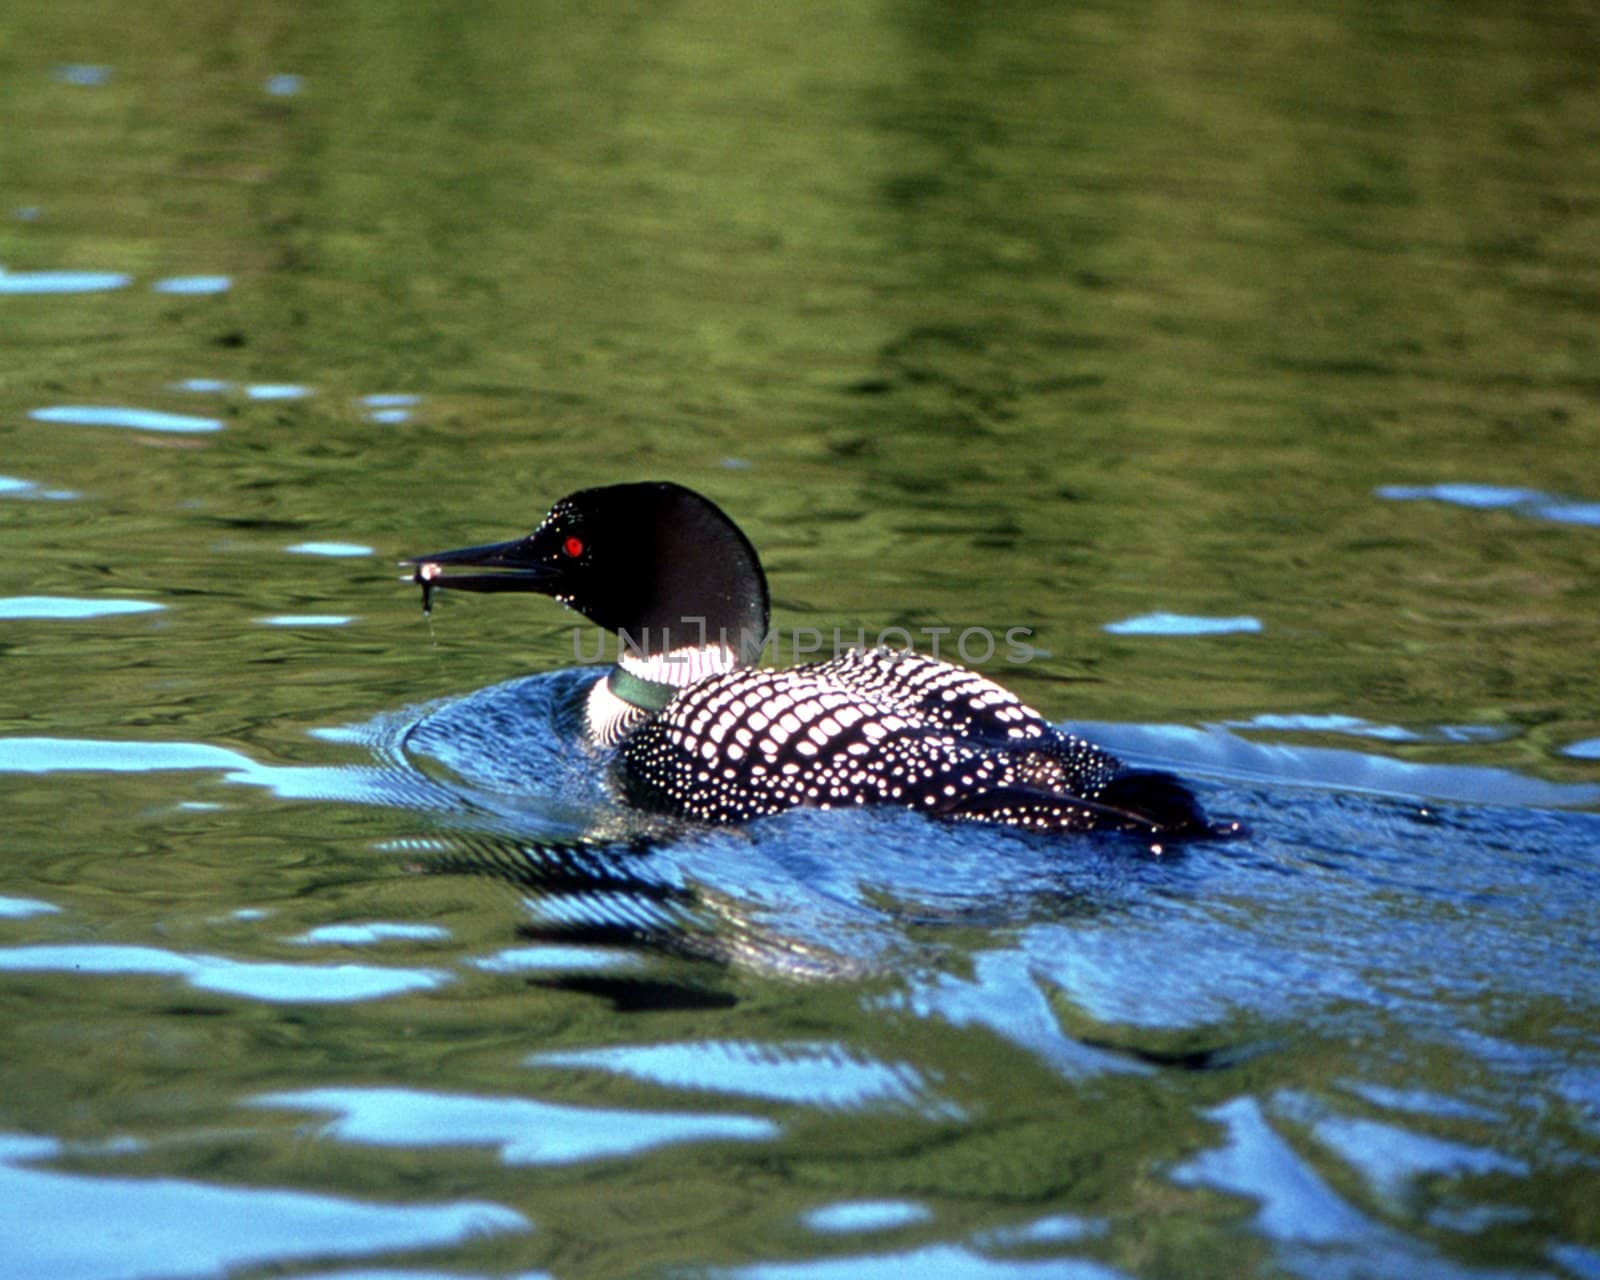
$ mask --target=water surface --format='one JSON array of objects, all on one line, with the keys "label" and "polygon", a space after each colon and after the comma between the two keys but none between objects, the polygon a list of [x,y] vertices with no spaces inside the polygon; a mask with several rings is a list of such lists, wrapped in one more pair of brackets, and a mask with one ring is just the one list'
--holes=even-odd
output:
[{"label": "water surface", "polygon": [[[0,519],[8,532],[0,712],[0,1199],[0,1255],[28,1276],[1500,1276],[1600,1276],[1600,842],[1594,654],[1599,486],[1600,34],[1589,6],[1039,4],[583,7],[525,4],[147,9],[90,3],[11,11],[0,28]],[[655,476],[710,492],[763,550],[781,629],[1031,632],[985,669],[1129,758],[1177,768],[1245,837],[1172,849],[929,826],[911,814],[799,814],[724,833],[660,831],[619,808],[561,736],[581,689],[570,619],[553,602],[445,597],[428,620],[394,562],[411,551],[510,537],[572,487]]]}]

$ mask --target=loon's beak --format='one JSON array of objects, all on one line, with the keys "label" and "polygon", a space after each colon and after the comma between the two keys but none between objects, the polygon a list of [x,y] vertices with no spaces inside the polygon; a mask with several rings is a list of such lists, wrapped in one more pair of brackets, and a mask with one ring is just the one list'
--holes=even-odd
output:
[{"label": "loon's beak", "polygon": [[[546,560],[529,558],[526,538],[508,542],[457,549],[408,558],[403,564],[414,566],[410,581],[422,586],[424,612],[430,610],[432,592],[440,588],[484,593],[518,591],[548,594],[556,582],[557,568]],[[447,573],[447,566],[486,570],[485,572]]]}]

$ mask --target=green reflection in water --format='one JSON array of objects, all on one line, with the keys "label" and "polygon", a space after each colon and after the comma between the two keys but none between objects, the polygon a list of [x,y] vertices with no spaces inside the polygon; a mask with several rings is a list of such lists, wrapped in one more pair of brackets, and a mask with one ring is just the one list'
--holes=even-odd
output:
[{"label": "green reflection in water", "polygon": [[[14,6],[0,21],[0,260],[9,270],[126,272],[134,286],[79,296],[0,296],[0,419],[7,475],[76,500],[4,502],[15,595],[160,599],[159,615],[7,626],[5,734],[204,743],[274,764],[351,760],[304,731],[571,660],[570,622],[548,603],[455,601],[426,625],[390,562],[405,552],[510,535],[577,485],[661,475],[707,490],[743,523],[767,558],[780,626],[1031,626],[1044,657],[996,672],[1055,718],[1182,722],[1308,712],[1393,724],[1506,726],[1507,741],[1396,747],[1411,755],[1594,776],[1551,750],[1600,732],[1593,677],[1595,531],[1506,512],[1376,500],[1377,486],[1472,482],[1599,498],[1597,33],[1587,6],[1041,4],[388,4]],[[682,1156],[535,1188],[470,1155],[446,1162],[305,1148],[287,1122],[233,1141],[239,1097],[333,1081],[523,1092],[531,1048],[589,1048],[625,1034],[606,1006],[485,976],[368,1008],[286,1014],[135,979],[99,985],[56,973],[6,987],[15,1124],[45,1132],[182,1134],[139,1169],[402,1195],[421,1181],[525,1208],[541,1230],[513,1254],[485,1242],[460,1265],[562,1265],[573,1274],[804,1253],[792,1223],[842,1193],[916,1197],[935,1212],[899,1242],[947,1240],[1058,1204],[1113,1223],[1098,1253],[1139,1274],[1236,1274],[1235,1213],[1151,1175],[1216,1140],[1199,1110],[1284,1082],[1311,1089],[1372,1067],[1356,1046],[1382,1018],[1219,1082],[1130,1076],[1084,1091],[1010,1044],[882,1011],[862,989],[796,994],[747,980],[735,1028],[715,1010],[647,1016],[631,1037],[803,1040],[825,1025],[950,1082],[982,1124],[952,1132],[911,1114],[804,1121],[781,1162]],[[371,846],[415,831],[411,815],[300,803],[163,776],[6,778],[8,893],[61,906],[16,934],[294,960],[287,939],[340,919],[442,922],[470,955],[505,946],[507,899],[492,885],[427,894]],[[32,410],[89,403],[217,417],[223,430],[196,438],[30,421]],[[1107,635],[1106,623],[1154,612],[1260,619],[1262,633],[1195,639]],[[1525,1200],[1580,1237],[1593,1215],[1541,1173]],[[1401,1028],[1394,1049],[1459,1091],[1443,1053]],[[405,422],[373,422],[362,396],[417,394]],[[156,293],[158,279],[228,277],[218,295]],[[1546,1045],[1571,1032],[1559,1013],[1539,1011],[1526,1035]],[[375,548],[368,558],[291,555],[306,543]],[[1544,1265],[1510,1227],[1494,1242],[1519,1264]],[[281,616],[352,618],[338,629],[263,625]],[[105,62],[114,74],[75,84],[52,69]],[[261,399],[247,387],[307,387],[303,399]],[[995,943],[977,928],[942,963]],[[1563,1115],[1559,1143],[1582,1146],[1582,1122]],[[624,1085],[551,1085],[575,1100]]]}]

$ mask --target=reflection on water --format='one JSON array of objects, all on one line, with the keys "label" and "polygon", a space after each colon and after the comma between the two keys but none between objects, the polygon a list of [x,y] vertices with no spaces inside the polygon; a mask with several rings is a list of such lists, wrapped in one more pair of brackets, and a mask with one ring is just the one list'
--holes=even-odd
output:
[{"label": "reflection on water", "polygon": [[247,769],[253,766],[247,758],[225,749],[204,744],[160,743],[129,741],[104,741],[9,737],[0,740],[0,770],[8,772],[141,772],[174,769]]},{"label": "reflection on water", "polygon": [[608,1112],[593,1108],[564,1107],[521,1099],[453,1096],[398,1089],[318,1089],[268,1095],[252,1100],[256,1106],[336,1113],[339,1118],[326,1126],[329,1133],[342,1141],[388,1146],[492,1145],[506,1164],[568,1164],[637,1154],[663,1145],[707,1141],[757,1141],[778,1136],[778,1126],[756,1117],[678,1112],[653,1114],[634,1110]]},{"label": "reflection on water", "polygon": [[[248,400],[262,402],[303,400],[314,395],[313,389],[303,385],[280,383],[237,383],[225,379],[205,377],[190,377],[171,383],[171,389],[197,395],[222,395],[238,393]],[[364,408],[369,421],[393,425],[411,421],[413,410],[423,401],[421,396],[408,393],[373,393],[355,397],[355,402]],[[223,291],[230,286],[224,277],[194,277],[181,282],[185,287],[165,291],[195,293]],[[206,287],[207,282],[223,281],[219,288]]]},{"label": "reflection on water", "polygon": [[197,275],[164,278],[156,281],[151,285],[152,290],[158,293],[192,296],[219,294],[228,291],[232,286],[232,281],[228,276],[218,275]]},{"label": "reflection on water", "polygon": [[712,1273],[747,1280],[800,1280],[805,1277],[819,1277],[830,1280],[859,1277],[869,1280],[911,1275],[939,1276],[959,1280],[1122,1280],[1127,1273],[1092,1262],[1055,1258],[1043,1260],[989,1258],[965,1248],[929,1247],[915,1250],[836,1257],[816,1261],[768,1262]]},{"label": "reflection on water", "polygon": [[1478,484],[1451,483],[1420,486],[1384,486],[1377,490],[1378,497],[1401,501],[1431,500],[1483,510],[1508,510],[1527,517],[1588,526],[1600,526],[1600,503],[1572,500],[1530,489]]},{"label": "reflection on water", "polygon": [[802,1215],[803,1224],[817,1232],[832,1234],[883,1231],[927,1221],[932,1215],[926,1207],[912,1202],[896,1201],[855,1201],[821,1206]]},{"label": "reflection on water", "polygon": [[408,422],[412,417],[412,412],[421,401],[421,396],[403,393],[378,393],[361,396],[358,401],[368,409],[368,416],[371,421],[392,425]]},{"label": "reflection on water", "polygon": [[[27,1276],[218,1275],[1239,1276],[1600,1276],[1600,962],[1593,944],[1600,728],[1593,683],[1600,176],[1590,158],[1599,103],[1592,16],[1580,6],[1056,6],[454,6],[428,2],[330,28],[263,6],[118,11],[114,49],[70,6],[16,6],[6,25],[0,311],[8,583],[1,606],[0,1098],[0,1255]],[[615,804],[596,759],[571,747],[572,633],[556,609],[450,607],[423,621],[391,562],[408,547],[483,542],[579,486],[658,476],[712,492],[764,549],[780,627],[1032,630],[1024,661],[989,673],[1134,761],[1177,768],[1248,835],[1171,850],[940,827],[908,814],[794,814],[732,832],[663,827]]]},{"label": "reflection on water", "polygon": [[[1225,1129],[1226,1144],[1175,1168],[1172,1177],[1181,1184],[1207,1186],[1259,1202],[1254,1227],[1287,1248],[1284,1255],[1298,1273],[1323,1275],[1347,1273],[1401,1276],[1456,1273],[1435,1251],[1353,1208],[1275,1131],[1255,1098],[1239,1098],[1215,1108],[1211,1114]],[[1310,1134],[1366,1177],[1380,1210],[1413,1209],[1417,1199],[1431,1199],[1421,1187],[1498,1174],[1527,1175],[1527,1168],[1494,1152],[1421,1136],[1395,1126],[1347,1117],[1328,1116],[1314,1122]],[[1298,1098],[1275,1100],[1274,1112],[1296,1114]],[[1437,1222],[1473,1231],[1465,1218]],[[1474,1269],[1460,1274],[1487,1274]]]},{"label": "reflection on water", "polygon": [[157,612],[166,607],[153,601],[107,599],[84,599],[38,596],[0,598],[0,619],[39,619],[72,620]]},{"label": "reflection on water", "polygon": [[285,550],[293,554],[333,557],[351,557],[368,556],[374,554],[374,548],[362,544],[331,541],[310,541],[287,546]]},{"label": "reflection on water", "polygon": [[54,70],[54,77],[63,83],[79,86],[95,86],[102,85],[109,81],[112,75],[112,70],[109,66],[94,64],[68,63],[57,66]]},{"label": "reflection on water", "polygon": [[[1102,725],[1079,723],[1076,727],[1126,756],[1158,762],[1178,760],[1240,777],[1435,800],[1544,807],[1600,806],[1600,783],[1557,783],[1498,768],[1466,765],[1433,765],[1351,750],[1248,740],[1219,727]],[[1491,726],[1440,726],[1412,731],[1420,741],[1492,740],[1498,736]]]},{"label": "reflection on water", "polygon": [[52,406],[31,410],[28,416],[36,421],[69,425],[110,426],[162,432],[190,433],[220,431],[224,423],[217,419],[134,407],[76,405],[72,406]]},{"label": "reflection on water", "polygon": [[0,897],[0,917],[20,919],[39,914],[57,913],[60,909],[52,904],[35,900],[10,897]]},{"label": "reflection on water", "polygon": [[1207,1113],[1224,1129],[1225,1145],[1174,1168],[1170,1176],[1181,1185],[1203,1185],[1249,1198],[1259,1204],[1253,1224],[1273,1240],[1289,1244],[1359,1246],[1377,1233],[1378,1227],[1346,1204],[1268,1124],[1256,1099],[1241,1097]]},{"label": "reflection on water", "polygon": [[391,941],[447,941],[450,936],[449,931],[438,926],[395,922],[371,922],[367,923],[332,924],[319,926],[289,940],[305,945],[352,946],[369,946]]},{"label": "reflection on water", "polygon": [[446,978],[437,972],[345,964],[333,965],[248,963],[215,956],[170,953],[153,948],[90,944],[23,946],[0,951],[0,970],[15,972],[68,972],[76,974],[151,975],[180,978],[197,988],[263,1001],[341,1002],[374,999],[437,986]]},{"label": "reflection on water", "polygon": [[131,277],[123,273],[111,272],[58,270],[8,271],[0,267],[0,294],[69,294],[104,291],[123,288],[131,284]]},{"label": "reflection on water", "polygon": [[1277,714],[1264,712],[1245,720],[1230,722],[1228,728],[1298,733],[1328,733],[1376,739],[1396,743],[1468,743],[1501,741],[1513,735],[1508,727],[1484,725],[1447,725],[1421,728],[1376,724],[1359,717],[1340,714]]},{"label": "reflection on water", "polygon": [[[475,1236],[528,1230],[521,1215],[501,1205],[477,1202],[372,1204],[357,1199],[262,1187],[231,1187],[167,1178],[122,1177],[53,1170],[46,1163],[62,1157],[86,1155],[48,1138],[0,1134],[0,1188],[9,1209],[0,1219],[0,1250],[17,1273],[49,1280],[112,1280],[132,1274],[207,1276],[277,1260],[360,1257],[380,1252],[439,1247]],[[116,1224],[115,1230],[85,1230],[85,1223]]]},{"label": "reflection on water", "polygon": [[620,1046],[597,1050],[537,1053],[527,1060],[530,1066],[582,1068],[619,1073],[667,1088],[740,1094],[813,1107],[876,1109],[888,1105],[938,1111],[942,1105],[910,1063],[885,1063],[863,1057],[846,1045],[837,1043],[699,1042]]},{"label": "reflection on water", "polygon": [[[933,825],[910,813],[790,814],[743,831],[623,836],[548,845],[509,832],[545,822],[577,759],[560,735],[592,675],[577,672],[519,681],[324,737],[364,753],[367,761],[318,768],[269,766],[209,744],[0,739],[0,767],[25,773],[164,774],[174,782],[197,768],[296,797],[452,816],[437,836],[388,844],[407,869],[516,890],[451,921],[376,918],[373,912],[316,922],[283,899],[272,912],[234,911],[226,950],[70,940],[82,908],[20,897],[0,917],[31,933],[0,945],[0,973],[70,983],[78,1003],[94,984],[157,980],[250,1006],[406,1009],[417,999],[471,1002],[484,981],[560,999],[601,999],[617,1016],[652,1019],[642,1036],[625,1022],[557,1048],[526,1037],[493,1088],[426,1090],[356,1078],[234,1098],[256,1108],[331,1113],[316,1142],[410,1150],[493,1147],[506,1166],[627,1166],[647,1153],[722,1141],[788,1151],[799,1133],[837,1128],[821,1150],[852,1146],[847,1116],[874,1132],[875,1169],[896,1126],[964,1135],[947,1172],[928,1172],[913,1148],[849,1196],[796,1201],[792,1221],[820,1238],[907,1233],[915,1239],[949,1238],[943,1201],[886,1197],[903,1158],[930,1190],[977,1180],[1019,1196],[1065,1187],[1037,1144],[1050,1129],[1071,1135],[1062,1161],[1116,1161],[1122,1135],[1098,1115],[1148,1091],[1222,1090],[1178,1137],[1163,1123],[1136,1146],[1176,1187],[1217,1191],[1252,1202],[1249,1221],[1291,1269],[1317,1275],[1330,1264],[1385,1274],[1449,1273],[1437,1245],[1392,1226],[1395,1215],[1468,1237],[1535,1220],[1507,1186],[1531,1185],[1581,1137],[1534,1143],[1508,1137],[1542,1089],[1589,1107],[1600,1093],[1559,1064],[1562,1052],[1498,1035],[1482,994],[1517,1005],[1600,983],[1577,928],[1599,888],[1588,814],[1439,807],[1377,793],[1499,792],[1508,803],[1590,800],[1593,792],[1479,767],[1414,764],[1343,749],[1252,742],[1227,732],[1080,725],[1135,760],[1158,759],[1199,780],[1213,809],[1241,816],[1254,836],[1157,857],[1116,839],[1067,842]],[[1061,1256],[1112,1247],[1123,1229],[1115,1212],[1091,1225],[987,1224],[963,1243],[850,1256],[856,1269],[937,1256],[978,1274],[1085,1260]],[[866,1021],[830,1039],[737,1019],[708,1037],[670,1019],[745,1008],[751,979],[839,993]],[[1366,1010],[1448,1050],[1429,1067],[1439,1087],[1420,1090],[1404,1061],[1364,1050]],[[1237,1092],[1242,1068],[1273,1062],[1284,1039],[1321,1043],[1326,1066],[1256,1094]],[[275,959],[275,939],[290,947],[380,949],[383,964]],[[1532,848],[1569,894],[1529,899],[1515,850]],[[995,1110],[1010,1116],[1020,1166],[982,1154]],[[580,825],[602,832],[621,815],[596,789]],[[715,1096],[743,1098],[767,1114],[707,1111]],[[1296,775],[1327,790],[1295,794],[1282,780]],[[405,898],[425,912],[452,893]],[[1292,729],[1349,731],[1311,718]],[[809,1272],[830,1262],[760,1264]]]},{"label": "reflection on water", "polygon": [[352,616],[335,614],[287,614],[262,618],[258,620],[264,625],[289,628],[304,627],[335,627],[347,625],[355,620]]},{"label": "reflection on water", "polygon": [[0,497],[17,498],[37,498],[61,501],[67,501],[77,498],[77,494],[67,490],[42,489],[34,482],[16,477],[0,476]]},{"label": "reflection on water", "polygon": [[1151,635],[1170,636],[1248,634],[1262,631],[1261,621],[1253,617],[1199,617],[1158,612],[1106,624],[1102,630],[1114,635]]}]

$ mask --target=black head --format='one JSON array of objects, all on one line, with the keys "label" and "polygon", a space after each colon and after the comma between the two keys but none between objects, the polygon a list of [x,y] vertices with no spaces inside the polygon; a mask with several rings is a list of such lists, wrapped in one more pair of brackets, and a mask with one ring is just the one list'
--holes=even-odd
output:
[{"label": "black head", "polygon": [[520,540],[413,557],[413,580],[423,586],[425,605],[434,588],[484,592],[519,591],[552,595],[606,630],[623,631],[650,652],[676,647],[721,639],[731,648],[759,646],[768,625],[767,585],[755,550],[737,526],[709,499],[670,481],[613,485],[574,492],[556,503],[535,531]]}]

